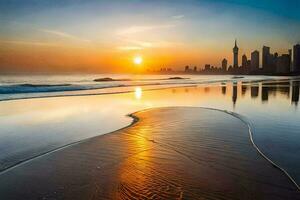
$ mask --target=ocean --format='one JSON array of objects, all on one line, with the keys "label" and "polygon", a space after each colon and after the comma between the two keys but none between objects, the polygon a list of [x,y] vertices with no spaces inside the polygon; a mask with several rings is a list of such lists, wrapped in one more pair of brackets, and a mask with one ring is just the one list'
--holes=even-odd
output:
[{"label": "ocean", "polygon": [[[223,76],[214,76],[206,75],[208,76],[188,75],[134,75],[102,74],[93,74],[89,75],[11,75],[0,75],[0,100],[4,100],[21,99],[38,97],[69,96],[80,95],[99,94],[116,93],[132,91],[136,86],[143,87],[150,89],[183,86],[202,84],[214,83],[222,81],[224,82],[236,80],[240,78],[231,75]],[[260,80],[265,80],[284,79],[284,77],[249,76],[244,76],[243,80],[255,81]],[[113,80],[113,81],[100,80],[94,81],[98,79],[104,79],[109,78]]]},{"label": "ocean", "polygon": [[[300,180],[300,162],[298,158],[300,153],[300,113],[298,104],[299,100],[299,77],[247,76],[209,76],[187,75],[166,75],[126,75],[95,74],[91,75],[59,75],[51,76],[47,75],[35,76],[0,76],[0,151],[0,169],[2,173],[26,161],[74,143],[111,132],[129,125],[133,120],[126,115],[140,110],[158,107],[170,107],[185,106],[214,108],[238,113],[246,119],[251,125],[253,132],[253,138],[258,147],[273,161],[287,171],[299,184]],[[105,77],[113,78],[111,81],[102,81]],[[101,79],[97,82],[93,80]]]}]

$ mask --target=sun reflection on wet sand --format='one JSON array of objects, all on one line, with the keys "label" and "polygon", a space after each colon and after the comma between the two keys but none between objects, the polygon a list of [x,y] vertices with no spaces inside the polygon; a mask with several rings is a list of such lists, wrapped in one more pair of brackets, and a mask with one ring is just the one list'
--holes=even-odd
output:
[{"label": "sun reflection on wet sand", "polygon": [[53,199],[103,199],[225,199],[299,199],[299,194],[286,176],[261,157],[257,153],[250,143],[247,126],[238,119],[225,112],[207,109],[195,108],[182,108],[168,108],[152,109],[135,114],[140,120],[132,126],[104,136],[100,136],[41,157],[18,167],[2,175],[0,181],[0,194],[3,199],[42,199],[43,197]]},{"label": "sun reflection on wet sand", "polygon": [[126,144],[131,146],[126,148],[132,149],[135,153],[129,157],[120,165],[118,173],[119,179],[120,184],[118,188],[118,199],[122,199],[127,196],[128,197],[134,197],[133,193],[138,194],[141,189],[146,190],[150,180],[148,175],[152,173],[153,164],[151,161],[152,154],[151,151],[154,145],[148,138],[151,130],[146,127],[142,127],[136,126],[136,134],[130,134],[128,142]]}]

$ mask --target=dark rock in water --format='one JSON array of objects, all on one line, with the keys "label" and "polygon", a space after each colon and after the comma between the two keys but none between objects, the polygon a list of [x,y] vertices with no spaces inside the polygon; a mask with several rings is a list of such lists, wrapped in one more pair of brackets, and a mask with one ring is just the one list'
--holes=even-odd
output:
[{"label": "dark rock in water", "polygon": [[115,79],[108,77],[104,77],[106,78],[102,78],[94,79],[95,82],[103,82],[118,81],[132,81],[129,79]]},{"label": "dark rock in water", "polygon": [[245,77],[242,76],[236,76],[232,77],[232,79],[240,79]]},{"label": "dark rock in water", "polygon": [[106,78],[98,78],[93,80],[96,82],[103,82],[118,81],[149,81],[153,80],[151,81],[158,80],[175,80],[188,79],[190,78],[176,77],[172,77],[164,79],[132,79],[134,80],[130,79],[115,79],[108,77],[104,77]]},{"label": "dark rock in water", "polygon": [[171,77],[167,79],[174,80],[174,79],[177,80],[184,79],[188,79],[190,78],[177,77]]}]

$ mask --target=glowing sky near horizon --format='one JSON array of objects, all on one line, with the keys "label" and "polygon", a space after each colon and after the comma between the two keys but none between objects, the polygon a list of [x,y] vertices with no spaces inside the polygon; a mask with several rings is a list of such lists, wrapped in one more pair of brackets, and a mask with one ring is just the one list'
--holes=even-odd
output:
[{"label": "glowing sky near horizon", "polygon": [[181,69],[186,65],[202,67],[206,62],[217,66],[225,56],[232,63],[232,48],[236,37],[240,48],[240,56],[245,52],[249,58],[251,50],[261,50],[262,45],[272,46],[270,50],[284,53],[296,43],[300,41],[300,1],[296,0],[287,1],[279,0],[250,1],[242,0],[214,0],[161,1],[129,0],[110,1],[92,0],[88,1],[76,0],[30,0],[26,1],[16,0],[2,0],[0,4],[0,72],[50,72],[54,73],[67,72],[134,72],[132,57],[140,54],[143,58],[143,66],[154,70],[163,67],[172,67],[176,69]]}]

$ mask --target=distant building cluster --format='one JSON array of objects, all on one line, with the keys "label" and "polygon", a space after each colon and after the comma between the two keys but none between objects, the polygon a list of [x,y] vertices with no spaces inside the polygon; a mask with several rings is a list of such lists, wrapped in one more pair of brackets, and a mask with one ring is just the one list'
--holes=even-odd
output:
[{"label": "distant building cluster", "polygon": [[173,70],[170,68],[160,68],[160,72],[169,72]]},{"label": "distant building cluster", "polygon": [[279,75],[293,75],[300,74],[300,44],[294,45],[293,49],[290,49],[287,54],[280,55],[277,53],[272,54],[270,51],[270,47],[263,46],[262,51],[262,64],[260,67],[260,54],[258,50],[252,52],[249,60],[245,54],[242,57],[241,65],[239,65],[239,49],[237,45],[237,41],[235,39],[235,44],[233,48],[233,61],[232,65],[228,66],[228,62],[225,57],[221,62],[221,67],[216,67],[206,64],[203,69],[198,71],[196,66],[192,67],[187,66],[183,69],[187,73],[192,73],[215,74],[248,74]]}]

